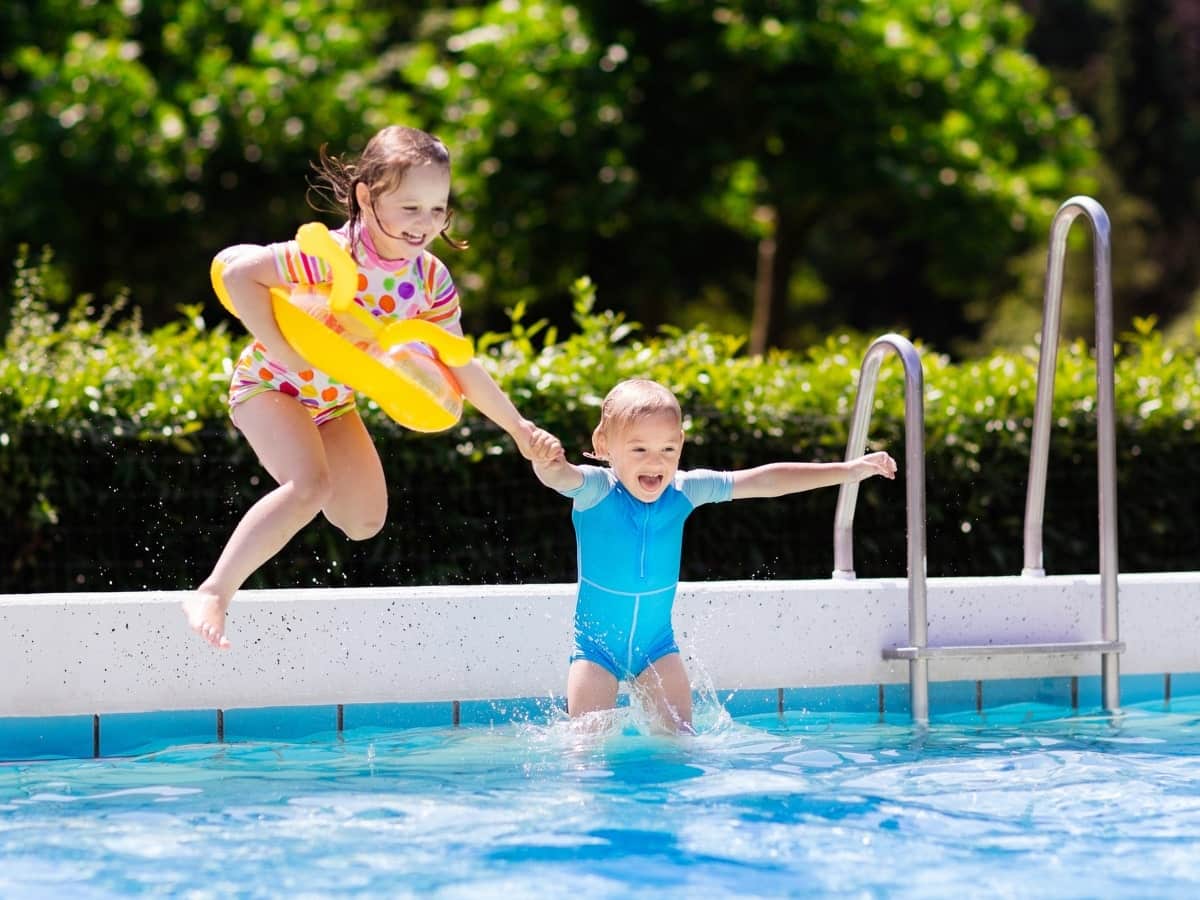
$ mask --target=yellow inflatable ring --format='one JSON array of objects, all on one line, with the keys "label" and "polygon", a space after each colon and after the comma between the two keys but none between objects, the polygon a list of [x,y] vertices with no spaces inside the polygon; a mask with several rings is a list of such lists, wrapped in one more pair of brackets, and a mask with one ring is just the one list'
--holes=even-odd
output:
[{"label": "yellow inflatable ring", "polygon": [[[415,319],[394,321],[383,325],[354,301],[358,268],[349,254],[321,223],[307,223],[296,234],[301,251],[324,259],[330,266],[334,277],[330,284],[294,286],[291,290],[271,288],[272,309],[279,329],[292,348],[316,368],[375,401],[394,421],[414,431],[433,432],[445,430],[458,422],[462,413],[462,390],[446,365],[461,366],[470,362],[474,353],[469,340],[453,335],[431,322]],[[222,277],[226,263],[219,257],[213,262],[210,273],[214,290],[224,307],[237,316]]]}]

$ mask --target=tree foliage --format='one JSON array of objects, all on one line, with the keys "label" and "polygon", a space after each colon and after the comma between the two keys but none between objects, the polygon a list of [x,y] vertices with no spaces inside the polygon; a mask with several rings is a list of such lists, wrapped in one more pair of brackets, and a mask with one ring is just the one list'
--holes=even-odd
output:
[{"label": "tree foliage", "polygon": [[18,242],[52,245],[79,288],[110,293],[127,286],[149,308],[153,299],[167,309],[206,297],[207,260],[224,244],[285,238],[312,213],[304,208],[304,178],[318,145],[329,140],[337,149],[358,149],[378,126],[412,116],[406,93],[379,48],[409,35],[395,32],[392,22],[410,22],[413,11],[398,3],[374,9],[351,0],[267,2],[263,0],[172,0],[144,5],[138,0],[119,3],[15,2],[0,12],[0,105],[4,110],[0,126],[0,200],[7,212],[0,225],[0,252],[13,259]]},{"label": "tree foliage", "polygon": [[1091,126],[1022,46],[1030,21],[1012,4],[987,0],[629,0],[368,3],[306,0],[83,4],[16,0],[0,12],[0,257],[13,258],[18,242],[54,245],[76,288],[112,294],[127,284],[159,322],[174,305],[205,298],[207,259],[223,244],[284,239],[305,219],[304,179],[320,145],[353,153],[383,123],[406,121],[440,133],[455,152],[457,220],[475,248],[450,264],[468,295],[468,325],[497,327],[504,308],[523,301],[561,325],[570,325],[569,284],[591,273],[611,304],[651,324],[709,319],[745,331],[762,240],[774,241],[774,341],[799,344],[842,322],[865,329],[905,326],[939,344],[975,334],[992,301],[1014,282],[1007,260],[1038,242],[1049,215],[1064,195],[1086,188],[1093,160]]},{"label": "tree foliage", "polygon": [[1187,332],[1188,312],[1200,309],[1200,255],[1194,251],[1200,240],[1200,6],[1187,0],[1025,0],[1036,12],[1036,27],[1030,37],[1031,47],[1097,123],[1098,143],[1104,158],[1109,207],[1118,228],[1116,297],[1121,317],[1156,315],[1165,323],[1178,319],[1181,331]]},{"label": "tree foliage", "polygon": [[[787,304],[802,307],[804,326],[793,338],[811,340],[838,323],[865,328],[904,325],[940,343],[973,331],[1007,282],[1006,261],[1036,240],[1064,195],[1092,187],[1084,172],[1093,161],[1090,125],[1021,46],[1029,21],[1012,5],[964,0],[937,3],[819,0],[715,4],[676,0],[630,3],[501,2],[463,7],[444,20],[416,78],[436,71],[437,98],[478,182],[472,193],[484,209],[506,213],[478,231],[473,270],[501,297],[528,297],[530,281],[559,291],[580,270],[620,292],[619,304],[647,322],[680,321],[679,312],[699,298],[746,321],[758,240],[771,236],[778,246],[773,289],[780,315],[775,342],[784,339]],[[513,250],[513,230],[528,250]]]}]

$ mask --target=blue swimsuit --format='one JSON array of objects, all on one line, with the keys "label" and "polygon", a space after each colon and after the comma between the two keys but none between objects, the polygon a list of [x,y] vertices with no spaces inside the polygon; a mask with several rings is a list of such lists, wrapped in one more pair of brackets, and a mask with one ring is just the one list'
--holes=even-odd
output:
[{"label": "blue swimsuit", "polygon": [[681,471],[658,499],[649,504],[633,497],[608,467],[580,466],[584,479],[582,486],[562,493],[574,499],[572,518],[576,532],[579,579],[575,626],[575,648],[570,660],[586,659],[603,667],[618,679],[635,677],[653,662],[677,650],[671,622],[671,612],[679,577],[683,524],[694,508],[705,503],[729,501],[732,497],[732,473],[707,470]]}]

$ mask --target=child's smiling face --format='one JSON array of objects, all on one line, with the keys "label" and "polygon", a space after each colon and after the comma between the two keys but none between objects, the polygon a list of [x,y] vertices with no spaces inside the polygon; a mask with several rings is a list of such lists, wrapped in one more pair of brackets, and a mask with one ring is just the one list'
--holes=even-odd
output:
[{"label": "child's smiling face", "polygon": [[363,220],[379,255],[387,259],[401,259],[414,258],[433,242],[448,222],[450,179],[449,169],[438,164],[410,168],[395,189],[373,197],[363,182],[356,185],[357,198],[363,211]]},{"label": "child's smiling face", "polygon": [[644,502],[652,502],[660,497],[668,485],[672,483],[678,469],[683,443],[683,434],[681,424],[675,415],[664,411],[622,425],[603,435],[603,446],[596,447],[608,462],[623,486],[636,498]]}]

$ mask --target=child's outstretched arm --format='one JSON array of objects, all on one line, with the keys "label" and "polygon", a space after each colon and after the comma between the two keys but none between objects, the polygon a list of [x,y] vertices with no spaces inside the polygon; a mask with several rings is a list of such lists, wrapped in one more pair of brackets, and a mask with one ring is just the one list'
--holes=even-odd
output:
[{"label": "child's outstretched arm", "polygon": [[750,469],[734,471],[732,499],[776,497],[849,482],[856,482],[877,475],[893,479],[896,473],[896,463],[887,452],[875,452],[845,462],[825,463],[782,462],[768,464]]},{"label": "child's outstretched arm", "polygon": [[520,453],[527,459],[534,460],[539,458],[548,459],[563,452],[557,439],[522,416],[511,401],[478,360],[474,359],[468,365],[453,368],[453,373],[463,391],[464,396],[481,412],[507,432],[514,440]]}]

